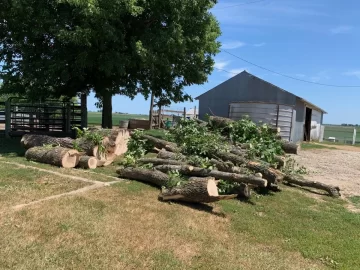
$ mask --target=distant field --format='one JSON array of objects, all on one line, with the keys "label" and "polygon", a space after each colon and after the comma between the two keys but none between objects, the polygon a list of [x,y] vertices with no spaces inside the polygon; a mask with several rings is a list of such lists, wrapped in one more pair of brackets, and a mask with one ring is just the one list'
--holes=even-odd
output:
[{"label": "distant field", "polygon": [[[120,120],[137,119],[148,119],[148,117],[147,115],[129,114],[113,114],[113,125],[118,125]],[[89,112],[88,115],[88,125],[101,125],[101,122],[102,114],[98,112]]]},{"label": "distant field", "polygon": [[[327,139],[329,137],[334,137],[341,142],[343,142],[347,140],[352,140],[353,136],[354,127],[350,127],[331,125],[325,125],[324,138],[325,139]],[[360,144],[360,127],[355,127],[357,131],[356,141],[359,141]]]}]

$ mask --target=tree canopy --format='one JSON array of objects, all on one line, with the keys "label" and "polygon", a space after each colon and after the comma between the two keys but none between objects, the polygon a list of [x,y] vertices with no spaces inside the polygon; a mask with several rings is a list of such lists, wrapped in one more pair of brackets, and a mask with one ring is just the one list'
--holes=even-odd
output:
[{"label": "tree canopy", "polygon": [[0,0],[2,8],[0,12],[0,61],[4,62],[1,75],[4,82],[4,91],[26,95],[30,97],[47,97],[74,96],[79,92],[86,92],[93,90],[103,106],[103,127],[111,127],[112,123],[111,115],[112,111],[111,97],[115,94],[122,94],[132,98],[141,93],[146,98],[152,93],[163,100],[181,102],[192,98],[184,92],[184,87],[205,82],[212,71],[214,62],[213,57],[219,50],[220,45],[217,41],[220,31],[218,23],[209,10],[216,4],[217,0],[87,0]]}]

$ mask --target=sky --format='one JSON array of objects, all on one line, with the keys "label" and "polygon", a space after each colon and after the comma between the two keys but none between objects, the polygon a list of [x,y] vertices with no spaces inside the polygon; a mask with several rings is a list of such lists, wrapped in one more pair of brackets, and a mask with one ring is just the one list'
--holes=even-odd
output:
[{"label": "sky", "polygon": [[[221,1],[212,10],[220,24],[222,34],[219,40],[222,44],[222,49],[258,65],[279,73],[316,83],[345,86],[359,86],[359,87],[329,87],[306,83],[280,76],[252,65],[224,52],[219,53],[215,58],[215,68],[205,84],[188,87],[184,90],[194,98],[244,70],[308,100],[328,112],[324,117],[324,123],[338,124],[345,123],[360,124],[360,5],[360,1],[356,0],[232,0]],[[139,96],[132,100],[122,96],[114,96],[113,101],[113,110],[119,112],[148,114],[150,101]],[[178,109],[198,107],[198,102],[171,104],[171,109]],[[96,99],[91,95],[88,99],[88,110],[96,110],[95,105]]]}]

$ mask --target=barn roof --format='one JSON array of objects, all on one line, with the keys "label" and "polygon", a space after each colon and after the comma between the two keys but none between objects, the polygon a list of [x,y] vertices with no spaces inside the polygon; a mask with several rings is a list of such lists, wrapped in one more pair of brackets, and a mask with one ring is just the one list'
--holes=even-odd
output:
[{"label": "barn roof", "polygon": [[[258,77],[244,70],[244,71],[229,79],[230,80],[234,78],[243,74],[246,74],[264,82],[280,90],[291,94],[295,96],[303,102],[304,102],[307,107],[308,105],[308,107],[324,113],[324,114],[328,113],[326,111],[319,107],[307,100],[290,92],[279,87]],[[199,98],[211,91],[215,89],[215,87],[195,98],[197,100],[199,100]]]}]

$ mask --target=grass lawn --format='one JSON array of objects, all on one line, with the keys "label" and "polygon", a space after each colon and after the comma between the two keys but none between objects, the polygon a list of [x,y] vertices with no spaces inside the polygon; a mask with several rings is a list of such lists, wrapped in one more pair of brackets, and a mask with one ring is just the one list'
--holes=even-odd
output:
[{"label": "grass lawn", "polygon": [[[248,203],[234,200],[210,204],[194,204],[166,203],[158,200],[159,189],[134,181],[124,181],[113,185],[32,205],[15,211],[0,211],[0,269],[207,269],[360,269],[360,262],[358,255],[360,248],[360,214],[348,211],[344,200],[317,195],[298,189],[284,186],[282,192],[263,195],[255,194]],[[62,170],[48,165],[31,163],[24,160],[15,142],[3,141],[0,162],[0,198],[1,210],[17,204],[79,187],[77,181],[64,178],[58,178],[33,169],[20,169],[3,162],[13,162],[55,170]],[[80,170],[62,171],[69,175],[72,171],[84,178],[104,176],[114,174],[115,166],[90,173]],[[355,204],[359,204],[359,197],[348,198]]]},{"label": "grass lawn", "polygon": [[[345,141],[343,140],[352,141],[353,135],[354,127],[339,126],[331,125],[325,125],[324,135],[324,139],[326,139],[329,137],[334,137],[338,140],[343,143]],[[356,126],[357,132],[356,141],[360,141],[360,128],[357,128]]]},{"label": "grass lawn", "polygon": [[[114,127],[115,126],[118,126],[120,120],[139,119],[143,119],[147,120],[148,118],[148,116],[147,115],[129,114],[113,114],[112,118]],[[88,125],[101,125],[102,113],[96,112],[88,112]]]},{"label": "grass lawn", "polygon": [[304,142],[302,143],[301,144],[301,149],[304,150],[321,149],[331,149],[336,150],[336,148],[334,147],[328,146],[331,144],[327,145],[316,143],[310,143]]}]

